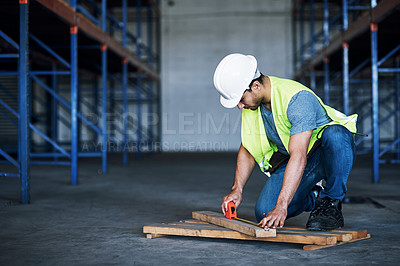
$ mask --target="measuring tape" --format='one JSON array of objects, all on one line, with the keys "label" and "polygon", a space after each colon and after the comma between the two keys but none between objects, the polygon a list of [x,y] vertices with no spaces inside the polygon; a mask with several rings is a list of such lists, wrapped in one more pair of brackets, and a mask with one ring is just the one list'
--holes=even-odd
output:
[{"label": "measuring tape", "polygon": [[228,210],[225,214],[225,217],[229,219],[233,219],[241,221],[255,226],[263,228],[264,227],[260,226],[256,223],[246,220],[242,219],[237,217],[236,207],[233,201],[229,202],[227,208],[228,206]]}]

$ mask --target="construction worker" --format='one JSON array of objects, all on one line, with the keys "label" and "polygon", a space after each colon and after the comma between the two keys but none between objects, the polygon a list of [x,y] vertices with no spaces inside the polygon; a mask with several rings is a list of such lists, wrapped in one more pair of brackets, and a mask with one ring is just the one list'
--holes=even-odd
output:
[{"label": "construction worker", "polygon": [[[268,228],[283,227],[285,219],[298,215],[305,211],[312,211],[305,227],[309,230],[331,230],[345,226],[340,204],[347,190],[346,184],[355,156],[355,145],[352,133],[356,132],[357,115],[347,116],[328,106],[308,88],[295,81],[264,75],[257,69],[257,61],[252,55],[230,54],[221,60],[215,71],[214,84],[220,95],[220,103],[227,108],[237,107],[242,110],[241,145],[238,152],[234,183],[231,192],[224,197],[221,205],[222,211],[225,215],[228,202],[233,201],[238,208],[242,200],[242,193],[256,163],[268,178],[256,204],[255,212],[259,225]],[[324,187],[317,185],[322,179],[326,179]]]}]

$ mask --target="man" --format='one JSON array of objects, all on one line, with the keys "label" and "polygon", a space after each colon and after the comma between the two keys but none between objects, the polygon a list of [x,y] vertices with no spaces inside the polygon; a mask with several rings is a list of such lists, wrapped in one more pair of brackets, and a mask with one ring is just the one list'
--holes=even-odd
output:
[{"label": "man", "polygon": [[[220,101],[225,108],[237,107],[242,110],[241,146],[238,153],[234,184],[230,193],[223,198],[221,207],[223,213],[227,212],[227,203],[233,201],[238,208],[242,200],[242,191],[257,162],[261,170],[269,176],[256,204],[255,213],[260,226],[270,228],[283,227],[286,218],[294,217],[305,211],[312,211],[306,226],[308,230],[331,230],[345,226],[341,209],[341,202],[346,192],[346,184],[355,156],[355,146],[352,133],[356,133],[356,123],[357,115],[347,116],[326,105],[310,90],[298,82],[262,75],[257,68],[257,61],[252,55],[230,54],[220,61],[214,75],[214,85],[221,96]],[[323,179],[326,180],[325,188],[315,185]]]}]

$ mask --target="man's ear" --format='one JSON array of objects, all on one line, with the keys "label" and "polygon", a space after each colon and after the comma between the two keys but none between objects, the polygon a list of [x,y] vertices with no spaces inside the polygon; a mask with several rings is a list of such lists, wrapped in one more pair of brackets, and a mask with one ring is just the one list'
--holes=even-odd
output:
[{"label": "man's ear", "polygon": [[255,90],[259,91],[261,88],[261,83],[258,81],[254,81],[253,85],[254,83],[254,88],[253,86],[254,90]]}]

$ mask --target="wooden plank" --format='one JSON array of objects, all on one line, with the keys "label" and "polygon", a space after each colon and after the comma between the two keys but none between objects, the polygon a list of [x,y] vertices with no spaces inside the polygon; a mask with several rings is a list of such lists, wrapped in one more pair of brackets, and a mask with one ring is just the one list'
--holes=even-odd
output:
[{"label": "wooden plank", "polygon": [[324,248],[336,246],[348,243],[355,242],[357,241],[371,238],[371,235],[369,234],[368,233],[365,237],[357,239],[353,239],[349,241],[345,242],[339,242],[335,244],[327,245],[307,245],[303,246],[303,250],[308,251],[310,251]]},{"label": "wooden plank", "polygon": [[270,238],[272,239],[276,239],[276,241],[272,240],[271,241],[277,242],[298,243],[304,243],[308,241],[308,240],[321,243],[317,245],[324,245],[333,244],[337,243],[337,237],[334,235],[330,235],[316,234],[305,232],[291,232],[279,231],[281,232],[277,232],[277,234],[275,238]]},{"label": "wooden plank", "polygon": [[146,234],[146,238],[150,239],[162,237],[168,236],[169,235],[157,234]]},{"label": "wooden plank", "polygon": [[[332,230],[330,231],[310,231],[308,232],[314,232],[330,234],[352,234],[352,239],[354,239],[363,238],[367,236],[367,230],[353,231],[355,230]],[[283,229],[291,230],[295,229],[296,230],[301,230],[308,231],[307,229],[303,228],[291,227],[283,227]],[[347,240],[342,240],[345,241]],[[341,241],[340,239],[339,241]]]},{"label": "wooden plank", "polygon": [[[352,234],[352,238],[354,239],[361,238],[365,238],[367,235],[367,230],[357,230],[359,231],[352,230],[348,230],[338,229],[340,230],[322,231],[317,231],[315,232],[333,233],[339,233]],[[308,231],[308,230],[304,228],[294,227],[283,227],[283,229],[294,230],[292,229],[299,230],[303,230]]]},{"label": "wooden plank", "polygon": [[178,221],[182,223],[198,224],[209,224],[209,223],[202,221],[194,219],[189,219],[191,220],[184,220]]},{"label": "wooden plank", "polygon": [[201,220],[227,228],[243,233],[247,235],[257,237],[257,238],[262,237],[276,237],[276,230],[274,229],[264,230],[263,228],[242,222],[242,221],[228,219],[224,217],[222,213],[218,213],[210,211],[198,211],[196,212],[192,212],[192,217],[195,219]]},{"label": "wooden plank", "polygon": [[[281,229],[290,230],[298,230],[310,232],[314,232],[318,234],[323,234],[336,235],[338,241],[349,241],[348,236],[346,236],[343,240],[342,237],[344,235],[352,234],[352,239],[363,238],[367,236],[367,230],[353,231],[355,230],[342,230],[322,231],[309,231],[305,228],[295,227],[284,227]],[[178,221],[182,223],[193,224],[209,224],[209,223],[202,221],[194,219],[190,219],[188,220],[184,220]]]},{"label": "wooden plank", "polygon": [[353,239],[353,237],[352,233],[344,232],[340,232],[320,231],[309,231],[305,229],[301,228],[283,228],[281,229],[277,229],[277,233],[284,232],[292,232],[301,233],[314,234],[328,236],[335,236],[338,242],[341,241],[349,241]]},{"label": "wooden plank", "polygon": [[[146,235],[147,238],[156,238],[170,235],[181,236],[203,237],[216,238],[221,238],[241,240],[252,240],[270,242],[292,243],[305,244],[303,249],[308,251],[354,242],[360,240],[367,239],[371,237],[366,230],[355,231],[337,230],[324,232],[308,231],[304,228],[288,227],[276,230],[276,237],[257,238],[226,228],[211,224],[196,220],[187,220],[168,224],[158,224],[143,227],[143,231]],[[350,235],[355,237],[347,242],[343,236]],[[336,239],[342,236],[342,241]]]},{"label": "wooden plank", "polygon": [[[287,232],[296,233],[302,233],[308,235],[313,235],[313,234],[325,236],[336,236],[337,241],[349,241],[353,238],[352,231],[348,232],[348,231],[335,232],[331,231],[308,231],[308,230],[304,228],[290,227],[286,227],[282,228],[277,228],[277,233],[280,232],[284,232],[289,233]],[[185,223],[185,225],[197,226],[200,224],[205,225],[212,225],[208,223],[203,221],[192,219],[194,220],[181,220],[180,223]],[[179,223],[168,223],[177,225]],[[357,234],[359,232],[357,231],[353,231]]]},{"label": "wooden plank", "polygon": [[182,223],[180,224],[158,224],[146,226],[143,227],[143,232],[147,234],[166,235],[189,236],[215,238],[221,238],[243,240],[254,240],[270,242],[295,243],[302,244],[308,244],[323,245],[334,244],[338,241],[335,236],[330,236],[314,234],[309,234],[306,232],[299,233],[293,232],[287,232],[277,233],[275,237],[271,237],[259,238],[251,236],[226,228],[215,225],[207,226],[200,225],[196,227]]},{"label": "wooden plank", "polygon": [[367,237],[367,230],[353,231],[336,230],[331,231],[334,232],[341,232],[352,233],[353,237],[353,239],[356,239],[363,238]]},{"label": "wooden plank", "polygon": [[155,225],[143,226],[143,233],[171,235],[184,236],[194,236],[203,237],[220,238],[241,239],[241,233],[225,228],[214,226],[214,228],[210,227],[204,227],[200,226],[196,227],[182,225],[160,224]]},{"label": "wooden plank", "polygon": [[181,223],[177,222],[175,223],[168,223],[168,225],[177,225],[181,226],[185,228],[200,228],[198,227],[205,228],[214,228],[215,226],[215,225],[208,223],[203,223],[205,224],[199,223]]}]

